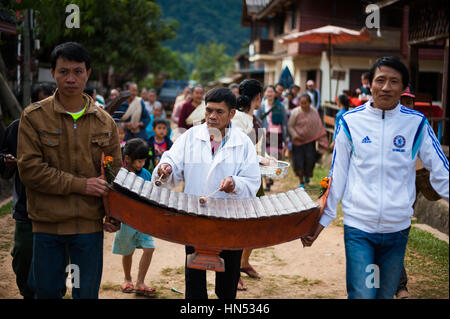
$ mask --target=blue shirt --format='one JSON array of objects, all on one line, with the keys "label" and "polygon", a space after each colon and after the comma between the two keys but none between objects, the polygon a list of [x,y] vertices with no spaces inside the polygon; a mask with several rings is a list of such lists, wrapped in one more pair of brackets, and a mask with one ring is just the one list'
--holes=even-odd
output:
[{"label": "blue shirt", "polygon": [[150,181],[152,176],[150,172],[146,169],[144,168],[143,167],[139,173],[136,173],[136,175],[142,178],[146,181]]},{"label": "blue shirt", "polygon": [[[147,135],[146,128],[150,121],[150,116],[146,109],[144,102],[141,99],[141,109],[142,107],[140,123],[141,122],[145,123],[144,124],[144,125],[140,130],[138,133],[134,133],[132,137],[129,130],[125,130],[125,136],[124,140],[126,141],[134,137],[135,138],[141,138],[145,140],[149,139],[148,138]],[[125,100],[119,107],[116,111],[119,111],[125,113],[129,107],[129,103]],[[129,119],[124,122],[128,122],[132,119]]]}]

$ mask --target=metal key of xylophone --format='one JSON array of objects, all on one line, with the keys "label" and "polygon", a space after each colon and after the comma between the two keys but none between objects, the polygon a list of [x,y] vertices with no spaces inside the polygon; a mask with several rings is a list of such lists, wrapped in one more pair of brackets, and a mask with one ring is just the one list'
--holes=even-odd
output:
[{"label": "metal key of xylophone", "polygon": [[122,187],[126,188],[127,190],[131,191],[131,188],[136,178],[137,177],[135,173],[131,172],[128,172],[128,173],[122,184]]},{"label": "metal key of xylophone", "polygon": [[225,203],[226,202],[222,199],[217,199],[216,202],[216,210],[214,216],[214,217],[221,218],[227,218],[227,213]]},{"label": "metal key of xylophone", "polygon": [[246,212],[245,208],[244,207],[241,199],[236,199],[234,203],[235,204],[236,212],[238,219],[246,219],[248,218]]},{"label": "metal key of xylophone", "polygon": [[171,190],[168,192],[170,193],[169,197],[169,201],[168,206],[170,209],[177,210],[178,206],[178,201],[179,193],[175,191]]},{"label": "metal key of xylophone", "polygon": [[247,218],[253,219],[251,218],[258,218],[257,213],[256,215],[255,209],[250,199],[244,199],[246,200],[241,200],[241,203],[244,208],[244,209],[246,213]]},{"label": "metal key of xylophone", "polygon": [[225,201],[226,211],[227,217],[225,218],[232,219],[236,219],[238,218],[236,212],[236,210],[233,199],[231,198],[226,198]]},{"label": "metal key of xylophone", "polygon": [[203,216],[207,217],[208,215],[208,206],[209,202],[204,204],[203,205],[199,199],[197,202],[197,214]]},{"label": "metal key of xylophone", "polygon": [[266,214],[268,217],[273,216],[277,216],[278,214],[277,210],[275,208],[272,203],[270,199],[266,194],[265,196],[261,196],[260,199],[263,205],[266,212]]},{"label": "metal key of xylophone", "polygon": [[151,181],[145,181],[140,193],[140,196],[145,199],[148,200],[149,200],[149,196],[151,192],[152,186],[153,185]]},{"label": "metal key of xylophone", "polygon": [[178,205],[177,209],[179,212],[186,213],[188,212],[188,199],[187,194],[183,193],[179,193],[178,200]]},{"label": "metal key of xylophone", "polygon": [[296,209],[285,193],[280,193],[276,194],[277,197],[287,212],[285,213],[289,214],[296,213],[297,211]]},{"label": "metal key of xylophone", "polygon": [[139,195],[141,191],[143,185],[145,181],[142,177],[138,176],[137,176],[130,190],[137,195]]},{"label": "metal key of xylophone", "polygon": [[298,188],[293,192],[295,192],[297,196],[301,199],[307,210],[308,209],[315,208],[317,205],[308,195],[304,189],[302,188]]},{"label": "metal key of xylophone", "polygon": [[305,210],[306,208],[302,201],[293,190],[289,190],[286,194],[289,199],[294,206],[298,213],[299,212]]},{"label": "metal key of xylophone", "polygon": [[161,188],[162,187],[159,187],[153,186],[151,192],[150,197],[150,201],[154,204],[159,205],[160,200]]},{"label": "metal key of xylophone", "polygon": [[217,206],[217,202],[216,198],[209,198],[206,205],[208,212],[207,210],[208,217],[216,217]]},{"label": "metal key of xylophone", "polygon": [[169,201],[170,192],[168,188],[163,187],[161,188],[160,197],[160,203],[159,201],[160,206],[164,207],[164,208],[168,207]]},{"label": "metal key of xylophone", "polygon": [[197,210],[198,205],[198,197],[192,194],[188,194],[188,213],[191,214],[195,214],[196,216],[198,209]]},{"label": "metal key of xylophone", "polygon": [[274,207],[277,211],[278,215],[283,215],[287,214],[287,210],[285,209],[283,205],[275,194],[270,194],[272,195],[268,195],[269,198]]},{"label": "metal key of xylophone", "polygon": [[251,202],[254,208],[255,213],[257,216],[257,218],[261,218],[268,217],[266,213],[266,211],[260,199],[260,197],[256,197],[251,199]]},{"label": "metal key of xylophone", "polygon": [[128,170],[126,168],[122,167],[117,174],[113,182],[115,184],[119,186],[122,186],[124,181],[128,174]]}]

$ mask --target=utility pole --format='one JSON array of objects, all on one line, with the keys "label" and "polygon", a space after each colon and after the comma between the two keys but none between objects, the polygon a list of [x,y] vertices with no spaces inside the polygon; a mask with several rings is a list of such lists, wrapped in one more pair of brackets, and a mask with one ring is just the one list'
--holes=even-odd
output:
[{"label": "utility pole", "polygon": [[24,107],[31,104],[31,76],[30,65],[31,57],[30,34],[30,9],[25,9],[24,33],[24,63],[23,86],[23,91],[22,106]]}]

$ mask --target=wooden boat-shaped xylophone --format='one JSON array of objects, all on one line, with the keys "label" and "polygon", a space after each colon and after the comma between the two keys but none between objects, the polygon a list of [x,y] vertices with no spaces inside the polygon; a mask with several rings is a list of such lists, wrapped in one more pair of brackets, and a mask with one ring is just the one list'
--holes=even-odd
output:
[{"label": "wooden boat-shaped xylophone", "polygon": [[209,198],[206,204],[200,204],[197,196],[176,192],[164,187],[160,187],[150,181],[146,181],[122,167],[114,181],[105,200],[106,215],[116,219],[142,232],[164,240],[194,247],[196,252],[189,257],[187,267],[206,270],[224,271],[224,262],[218,255],[223,250],[240,250],[246,248],[258,248],[271,246],[297,239],[310,233],[314,228],[321,214],[320,205],[312,200],[303,189],[297,189],[277,194],[242,200],[215,198]]}]

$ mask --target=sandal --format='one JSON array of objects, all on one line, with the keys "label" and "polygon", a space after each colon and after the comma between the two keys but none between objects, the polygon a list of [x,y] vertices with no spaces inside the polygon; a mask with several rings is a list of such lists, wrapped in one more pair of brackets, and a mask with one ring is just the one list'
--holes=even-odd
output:
[{"label": "sandal", "polygon": [[242,291],[246,291],[247,289],[247,288],[244,284],[241,278],[240,278],[238,282],[237,290]]},{"label": "sandal", "polygon": [[397,299],[409,299],[411,297],[408,291],[404,289],[400,291],[396,294]]},{"label": "sandal", "polygon": [[246,273],[249,277],[254,278],[260,279],[261,278],[260,276],[253,267],[249,266],[251,267],[246,267],[240,268],[240,271]]},{"label": "sandal", "polygon": [[145,286],[141,286],[140,288],[136,289],[136,295],[141,296],[150,297],[154,297],[156,294],[156,289],[151,287]]},{"label": "sandal", "polygon": [[135,291],[135,287],[134,287],[133,283],[129,282],[124,282],[121,286],[121,291],[124,293],[131,293]]}]

